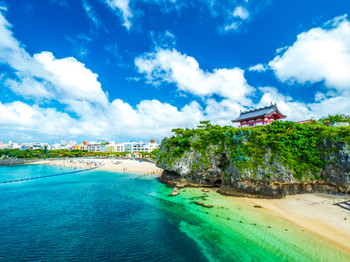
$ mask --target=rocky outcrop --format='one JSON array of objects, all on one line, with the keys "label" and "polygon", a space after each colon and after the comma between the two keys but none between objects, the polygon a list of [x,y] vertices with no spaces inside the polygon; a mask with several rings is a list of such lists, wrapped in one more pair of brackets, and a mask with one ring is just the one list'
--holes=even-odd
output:
[{"label": "rocky outcrop", "polygon": [[172,191],[169,195],[170,196],[176,196],[180,194],[179,189],[176,187],[174,187]]},{"label": "rocky outcrop", "polygon": [[[326,167],[316,172],[308,172],[298,179],[290,168],[283,164],[282,157],[272,155],[269,149],[266,149],[262,163],[252,167],[242,168],[238,168],[234,160],[227,158],[230,152],[225,151],[218,153],[215,146],[208,147],[206,151],[197,151],[192,149],[186,152],[180,157],[169,159],[165,157],[158,159],[157,166],[165,170],[159,180],[171,186],[184,187],[188,186],[195,187],[220,187],[219,192],[227,195],[272,198],[280,198],[288,195],[304,193],[316,193],[316,192],[340,194],[350,194],[350,147],[344,142],[339,142],[330,144],[325,141],[324,146],[334,148],[333,153],[324,155],[323,160]],[[161,148],[161,152],[165,153],[170,149]]]},{"label": "rocky outcrop", "polygon": [[340,194],[350,194],[350,189],[349,185],[339,184],[326,182],[322,181],[310,182],[301,182],[285,183],[264,181],[254,180],[242,180],[240,181],[236,181],[230,185],[222,185],[218,191],[220,193],[225,195],[238,196],[243,196],[263,198],[282,198],[288,195],[300,194],[307,193],[317,193]]}]

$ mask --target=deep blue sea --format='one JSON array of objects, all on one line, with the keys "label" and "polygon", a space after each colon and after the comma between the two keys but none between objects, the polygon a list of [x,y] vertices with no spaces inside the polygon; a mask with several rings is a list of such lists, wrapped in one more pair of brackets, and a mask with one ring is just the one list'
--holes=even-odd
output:
[{"label": "deep blue sea", "polygon": [[[350,255],[285,222],[274,221],[272,228],[267,228],[272,218],[264,216],[252,208],[246,211],[237,203],[237,210],[232,211],[219,206],[209,210],[192,203],[198,199],[210,200],[206,194],[196,189],[187,189],[179,197],[171,198],[167,196],[171,190],[152,177],[136,178],[140,175],[108,171],[94,170],[14,183],[0,184],[0,261],[323,261],[346,261]],[[72,168],[58,167],[42,165],[27,165],[23,166],[0,166],[0,182],[9,180],[70,172]],[[227,220],[225,216],[231,216],[231,220]],[[234,216],[242,222],[234,221]]]}]

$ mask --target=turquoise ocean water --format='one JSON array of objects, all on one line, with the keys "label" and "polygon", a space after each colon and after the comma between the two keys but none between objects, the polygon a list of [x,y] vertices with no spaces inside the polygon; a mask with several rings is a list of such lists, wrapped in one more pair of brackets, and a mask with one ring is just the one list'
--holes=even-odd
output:
[{"label": "turquoise ocean water", "polygon": [[[330,245],[293,225],[277,219],[251,207],[246,207],[234,199],[229,209],[220,205],[221,196],[211,193],[205,193],[197,189],[184,189],[178,197],[167,197],[171,189],[160,183],[153,177],[136,178],[140,175],[116,172],[94,170],[14,183],[0,184],[0,261],[7,261],[350,261],[350,254]],[[0,166],[0,181],[4,181],[71,172],[73,168],[33,165],[26,166]],[[214,208],[208,209],[194,204],[195,201],[203,201],[210,204],[215,204]]]}]

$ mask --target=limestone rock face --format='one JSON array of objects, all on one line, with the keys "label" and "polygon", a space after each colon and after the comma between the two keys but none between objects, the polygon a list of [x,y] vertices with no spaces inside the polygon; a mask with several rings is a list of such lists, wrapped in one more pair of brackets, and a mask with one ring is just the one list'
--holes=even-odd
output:
[{"label": "limestone rock face", "polygon": [[[233,160],[226,157],[230,155],[228,151],[219,152],[215,146],[211,146],[204,152],[193,150],[187,151],[180,157],[169,159],[166,158],[158,159],[157,166],[165,170],[159,180],[171,186],[183,187],[188,186],[211,186],[220,187],[219,193],[233,195],[242,195],[269,198],[278,198],[293,194],[304,193],[324,192],[331,193],[350,193],[350,146],[343,142],[335,143],[331,145],[325,142],[325,146],[329,146],[338,149],[330,155],[324,156],[325,168],[320,170],[317,175],[321,179],[314,181],[314,174],[304,174],[303,179],[301,181],[294,177],[293,172],[288,166],[285,166],[279,158],[275,156],[272,162],[272,153],[267,148],[263,163],[252,168],[247,168],[239,169]],[[161,147],[161,153],[166,153],[165,149]]]},{"label": "limestone rock face", "polygon": [[176,180],[179,184],[183,183],[187,183],[196,184],[204,186],[209,186],[220,185],[222,182],[222,174],[221,176],[223,170],[220,166],[221,157],[219,158],[209,151],[204,157],[201,152],[191,151],[189,152],[185,152],[183,156],[170,163],[164,162],[166,161],[160,162],[162,161],[157,162],[157,166],[161,167],[165,170],[162,176],[162,180]]},{"label": "limestone rock face", "polygon": [[[333,153],[332,155],[324,157],[326,162],[330,162],[325,169],[320,171],[320,176],[325,177],[327,181],[338,184],[342,184],[349,185],[350,183],[350,146],[343,142],[335,144],[336,150],[337,148],[338,153]],[[332,146],[326,144],[324,146]]]}]

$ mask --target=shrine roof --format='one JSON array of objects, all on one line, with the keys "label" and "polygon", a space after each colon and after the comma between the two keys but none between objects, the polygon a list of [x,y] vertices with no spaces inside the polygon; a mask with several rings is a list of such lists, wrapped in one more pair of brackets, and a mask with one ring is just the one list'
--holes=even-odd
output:
[{"label": "shrine roof", "polygon": [[237,122],[249,119],[266,116],[276,112],[284,118],[287,116],[285,115],[283,115],[278,109],[276,104],[271,104],[271,105],[264,107],[256,109],[240,112],[240,114],[238,118],[234,120],[231,121],[233,122]]}]

